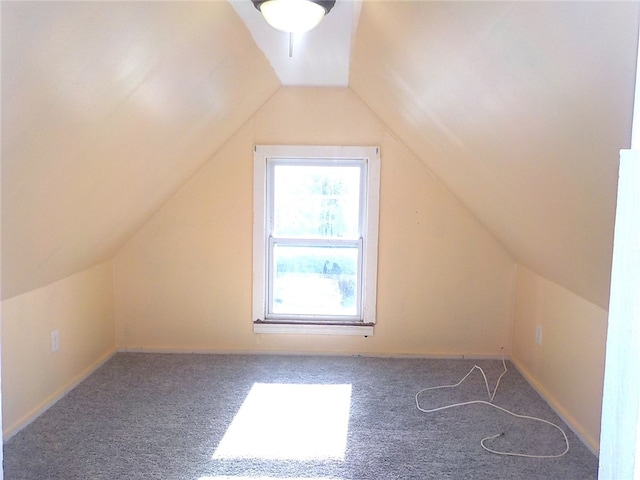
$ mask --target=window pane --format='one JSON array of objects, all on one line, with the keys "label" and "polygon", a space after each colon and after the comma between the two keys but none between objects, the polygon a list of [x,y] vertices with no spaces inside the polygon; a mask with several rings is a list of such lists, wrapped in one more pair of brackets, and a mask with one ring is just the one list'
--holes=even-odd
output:
[{"label": "window pane", "polygon": [[307,166],[278,164],[274,166],[274,218],[273,233],[274,237],[315,238],[350,238],[355,239],[359,237],[360,179],[361,166]]},{"label": "window pane", "polygon": [[349,315],[354,316],[358,314],[357,302],[358,254],[358,246],[343,247],[274,245],[273,252],[273,277],[272,314],[283,314],[321,315],[328,316]]}]

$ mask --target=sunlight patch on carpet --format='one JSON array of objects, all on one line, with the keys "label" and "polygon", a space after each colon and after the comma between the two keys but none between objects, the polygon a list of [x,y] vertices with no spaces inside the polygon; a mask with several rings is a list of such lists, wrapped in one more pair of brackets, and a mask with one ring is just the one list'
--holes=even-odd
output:
[{"label": "sunlight patch on carpet", "polygon": [[245,458],[291,460],[344,460],[346,450],[351,394],[351,384],[328,385],[320,384],[273,384],[255,383],[214,453],[212,459],[224,459]]}]

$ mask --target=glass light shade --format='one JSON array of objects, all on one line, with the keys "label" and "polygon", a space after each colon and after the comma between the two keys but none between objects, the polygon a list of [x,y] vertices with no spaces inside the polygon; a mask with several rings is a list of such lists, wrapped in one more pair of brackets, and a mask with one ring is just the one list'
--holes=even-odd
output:
[{"label": "glass light shade", "polygon": [[324,7],[312,1],[306,0],[268,0],[261,4],[260,10],[268,24],[275,28],[284,32],[299,33],[307,32],[317,26],[323,18],[326,12]]}]

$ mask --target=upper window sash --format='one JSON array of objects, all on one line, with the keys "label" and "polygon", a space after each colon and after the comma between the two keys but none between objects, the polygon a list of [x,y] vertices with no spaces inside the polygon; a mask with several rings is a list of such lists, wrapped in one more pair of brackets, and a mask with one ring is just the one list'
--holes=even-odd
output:
[{"label": "upper window sash", "polygon": [[[366,222],[367,196],[367,158],[326,158],[322,157],[308,158],[282,158],[273,156],[266,158],[266,206],[267,212],[265,225],[267,236],[272,236],[278,238],[320,238],[324,239],[335,238],[341,238],[362,239]],[[275,176],[275,170],[277,166],[310,167],[328,168],[333,167],[345,167],[357,168],[359,173],[359,180],[358,185],[359,193],[357,207],[357,231],[350,232],[352,235],[338,236],[315,234],[308,232],[295,235],[287,235],[278,231],[276,223],[275,201],[278,187]],[[321,199],[326,200],[327,196],[323,195]]]}]

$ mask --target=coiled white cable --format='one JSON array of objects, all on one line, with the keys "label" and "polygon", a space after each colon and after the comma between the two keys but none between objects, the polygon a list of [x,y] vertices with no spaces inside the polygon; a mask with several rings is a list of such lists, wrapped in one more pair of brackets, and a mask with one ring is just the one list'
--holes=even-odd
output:
[{"label": "coiled white cable", "polygon": [[[476,365],[456,384],[430,387],[425,388],[417,392],[415,396],[416,406],[418,410],[427,413],[432,413],[452,408],[475,404],[481,404],[488,405],[517,418],[526,419],[540,422],[551,426],[560,431],[564,439],[566,447],[562,453],[549,455],[526,454],[522,453],[501,451],[495,450],[487,446],[484,442],[506,435],[503,432],[483,438],[480,442],[481,447],[489,452],[499,455],[512,456],[530,458],[557,458],[565,455],[569,450],[569,442],[566,434],[562,428],[552,422],[536,417],[525,415],[517,414],[497,405],[493,403],[496,394],[502,377],[507,373],[506,362],[502,354],[503,371],[497,381],[493,392],[491,392],[486,375],[482,368]],[[489,401],[481,400],[475,400],[457,403],[431,409],[427,409],[420,406],[419,398],[422,393],[433,390],[447,388],[454,388],[460,386],[476,369],[479,370],[483,377],[489,398]]]}]

